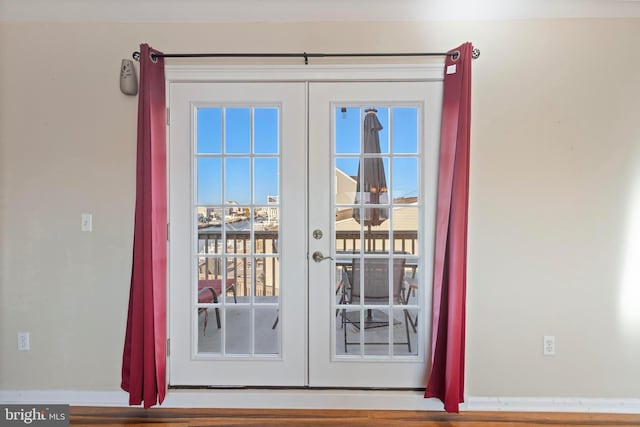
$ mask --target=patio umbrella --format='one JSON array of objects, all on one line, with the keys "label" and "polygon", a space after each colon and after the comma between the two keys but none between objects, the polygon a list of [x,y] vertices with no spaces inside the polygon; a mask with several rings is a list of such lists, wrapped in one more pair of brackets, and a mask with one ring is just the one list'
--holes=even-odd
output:
[{"label": "patio umbrella", "polygon": [[[356,189],[355,204],[388,204],[388,193],[383,160],[379,157],[369,157],[365,154],[381,154],[379,132],[383,127],[377,117],[375,109],[367,109],[363,125],[363,153],[366,155],[362,157],[358,166],[358,179]],[[367,226],[369,240],[371,237],[371,226],[378,226],[388,219],[388,208],[354,208],[353,217],[357,222]],[[371,245],[369,241],[369,250]]]}]

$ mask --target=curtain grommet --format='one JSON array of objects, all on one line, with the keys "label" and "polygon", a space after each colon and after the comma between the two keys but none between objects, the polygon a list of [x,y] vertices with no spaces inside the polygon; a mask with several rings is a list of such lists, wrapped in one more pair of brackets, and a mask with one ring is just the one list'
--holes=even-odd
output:
[{"label": "curtain grommet", "polygon": [[157,63],[158,61],[158,55],[154,54],[156,53],[150,52],[150,58],[153,63]]}]

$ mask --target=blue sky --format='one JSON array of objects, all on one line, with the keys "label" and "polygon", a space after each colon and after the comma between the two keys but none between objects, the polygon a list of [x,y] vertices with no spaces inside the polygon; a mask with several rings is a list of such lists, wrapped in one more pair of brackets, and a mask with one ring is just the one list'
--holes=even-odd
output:
[{"label": "blue sky", "polygon": [[[251,108],[225,108],[225,159],[220,156],[223,147],[222,108],[199,108],[197,114],[197,151],[200,155],[197,160],[198,178],[198,205],[221,205],[223,195],[220,183],[222,179],[222,162],[224,161],[225,178],[224,201],[234,201],[240,204],[251,204],[251,162],[253,156],[254,168],[254,186],[255,198],[252,204],[266,204],[267,195],[278,195],[278,159],[270,156],[278,153],[278,108],[254,108],[254,146],[251,154]],[[394,198],[416,196],[418,188],[417,173],[417,158],[410,156],[418,151],[417,107],[393,107],[391,114],[390,108],[378,107],[377,116],[384,128],[379,132],[382,154],[390,154],[391,147],[394,156],[384,158],[387,181]],[[363,108],[351,107],[344,113],[338,108],[335,113],[336,167],[351,176],[356,176],[359,160]]]}]

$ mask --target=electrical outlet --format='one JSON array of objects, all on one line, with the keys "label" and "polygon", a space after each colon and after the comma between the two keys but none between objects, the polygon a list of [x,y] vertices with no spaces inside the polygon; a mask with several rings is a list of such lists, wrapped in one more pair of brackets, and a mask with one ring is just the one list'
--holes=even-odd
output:
[{"label": "electrical outlet", "polygon": [[30,349],[30,333],[28,332],[19,332],[17,335],[18,350],[21,351],[29,351]]},{"label": "electrical outlet", "polygon": [[550,356],[555,355],[556,351],[556,347],[555,336],[544,336],[543,339],[543,354],[546,356]]}]

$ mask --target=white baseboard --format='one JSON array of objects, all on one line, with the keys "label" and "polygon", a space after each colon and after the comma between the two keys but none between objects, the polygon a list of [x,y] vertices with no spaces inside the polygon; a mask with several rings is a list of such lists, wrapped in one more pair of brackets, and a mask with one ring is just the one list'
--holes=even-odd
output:
[{"label": "white baseboard", "polygon": [[[294,409],[355,409],[420,410],[443,411],[442,403],[434,399],[424,399],[420,392],[393,391],[320,390],[169,390],[162,408],[271,408]],[[640,399],[632,398],[563,398],[541,397],[480,397],[468,396],[460,407],[461,411],[549,412],[612,413],[640,414]],[[79,406],[128,407],[128,394],[122,391],[74,391],[56,390],[44,391],[22,390],[0,390],[0,404],[67,404]]]},{"label": "white baseboard", "polygon": [[469,396],[461,409],[467,411],[497,411],[520,412],[566,412],[599,413],[640,414],[640,399],[636,398],[593,398],[553,397],[477,397]]},{"label": "white baseboard", "polygon": [[128,394],[122,391],[84,391],[50,390],[41,391],[33,390],[0,390],[0,403],[5,404],[65,404],[81,406],[108,406],[117,407],[128,406]]}]

